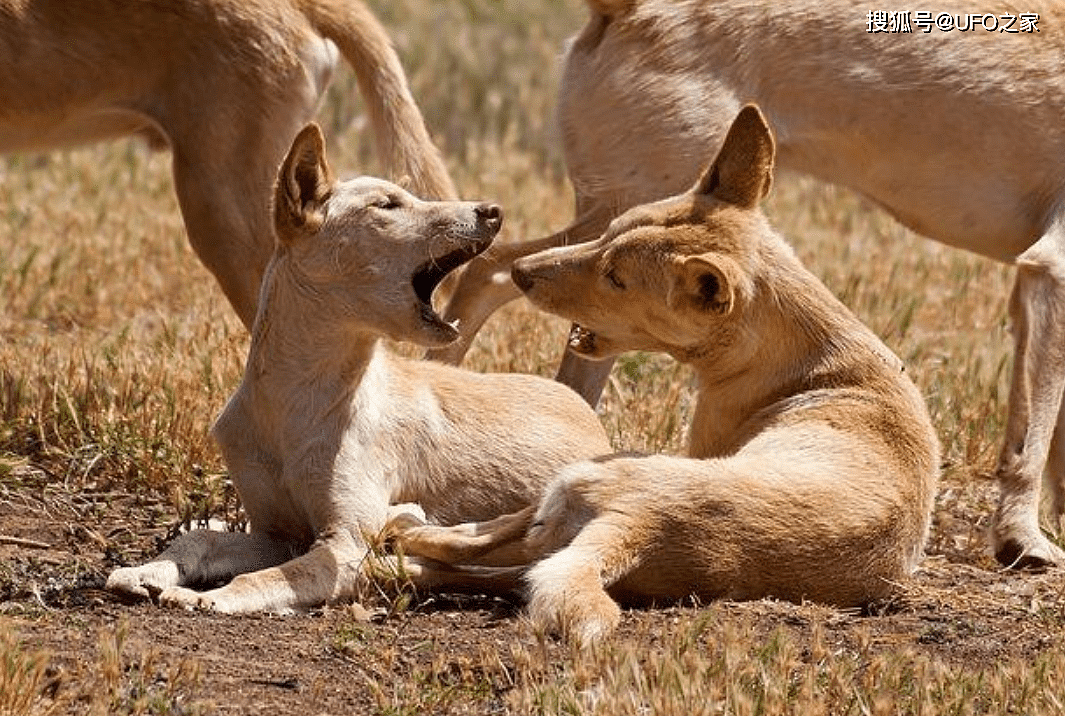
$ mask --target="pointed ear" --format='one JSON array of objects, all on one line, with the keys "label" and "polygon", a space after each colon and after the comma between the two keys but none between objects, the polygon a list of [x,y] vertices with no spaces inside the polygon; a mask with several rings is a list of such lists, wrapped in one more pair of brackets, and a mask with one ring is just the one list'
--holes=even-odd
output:
[{"label": "pointed ear", "polygon": [[745,105],[735,119],[716,158],[700,179],[694,190],[696,194],[712,195],[725,202],[746,208],[753,208],[767,195],[771,187],[775,145],[772,135],[765,117],[755,105]]},{"label": "pointed ear", "polygon": [[673,263],[669,272],[669,286],[667,292],[667,303],[672,309],[687,305],[699,310],[715,313],[724,316],[731,312],[735,301],[733,281],[729,259],[715,254],[703,254],[678,258]]},{"label": "pointed ear", "polygon": [[276,184],[274,214],[279,238],[286,240],[285,228],[300,228],[314,230],[319,227],[323,219],[321,208],[331,189],[333,180],[325,155],[324,137],[317,124],[311,123],[302,129],[296,137],[280,168]]}]

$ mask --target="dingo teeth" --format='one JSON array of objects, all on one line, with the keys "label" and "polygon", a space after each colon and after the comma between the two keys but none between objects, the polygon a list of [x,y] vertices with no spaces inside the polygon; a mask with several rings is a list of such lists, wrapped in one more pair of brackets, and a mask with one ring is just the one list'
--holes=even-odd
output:
[{"label": "dingo teeth", "polygon": [[569,335],[569,346],[578,352],[589,352],[593,350],[595,345],[595,333],[586,329],[579,325],[574,324]]}]

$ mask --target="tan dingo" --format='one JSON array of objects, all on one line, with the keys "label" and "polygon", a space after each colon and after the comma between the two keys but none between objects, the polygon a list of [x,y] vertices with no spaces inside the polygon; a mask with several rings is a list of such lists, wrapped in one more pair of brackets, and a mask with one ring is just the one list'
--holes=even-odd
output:
[{"label": "tan dingo", "polygon": [[532,620],[586,643],[611,631],[620,614],[612,596],[625,602],[659,602],[687,597],[749,599],[767,596],[853,606],[883,597],[919,563],[929,525],[938,471],[938,444],[922,399],[895,356],[800,264],[789,247],[768,225],[758,206],[771,180],[773,140],[759,111],[749,106],[739,114],[717,158],[691,191],[665,201],[633,208],[614,221],[600,241],[546,251],[515,264],[514,281],[535,304],[578,323],[570,342],[580,354],[599,359],[630,349],[663,351],[694,367],[699,386],[687,458],[614,456],[578,463],[563,470],[535,511],[527,510],[482,525],[423,527],[408,517],[393,523],[407,552],[459,564],[488,564],[526,566]]},{"label": "tan dingo", "polygon": [[[897,21],[875,19],[868,4],[851,0],[750,2],[746,0],[589,0],[590,20],[568,48],[559,102],[560,131],[569,174],[576,192],[578,219],[564,232],[526,244],[498,246],[472,265],[456,289],[445,318],[462,320],[464,339],[436,354],[456,362],[485,317],[518,292],[504,279],[514,258],[546,247],[594,238],[610,218],[635,204],[661,198],[690,186],[707,159],[703,148],[717,146],[741,103],[757,102],[776,133],[779,165],[856,189],[885,208],[910,229],[936,240],[1018,266],[1010,311],[1015,340],[1014,371],[1004,440],[997,467],[1001,495],[990,536],[997,559],[1011,566],[1065,565],[1065,553],[1042,534],[1039,524],[1041,478],[1047,466],[1053,515],[1065,514],[1065,226],[1065,6],[1058,0],[1030,0],[1019,5],[998,0],[953,0],[927,10],[951,14],[952,31],[919,24],[916,11],[906,15],[912,33],[869,31],[901,27]],[[559,376],[594,404],[612,363],[582,364],[568,352]]]},{"label": "tan dingo", "polygon": [[[313,124],[298,135],[280,171],[275,197],[277,248],[266,273],[244,379],[213,429],[251,524],[250,534],[193,531],[177,539],[160,557],[140,567],[117,569],[107,580],[108,589],[141,597],[158,594],[161,603],[231,612],[292,610],[358,596],[368,537],[380,531],[393,502],[418,502],[430,519],[450,523],[488,518],[535,503],[546,482],[561,466],[610,451],[596,415],[573,391],[553,381],[524,375],[483,375],[433,363],[400,359],[379,344],[382,336],[428,346],[443,346],[457,335],[430,307],[430,294],[447,273],[488,246],[501,225],[501,211],[492,204],[420,201],[394,184],[366,177],[337,184],[330,176],[319,131]],[[231,579],[227,585],[201,593],[188,588]]]},{"label": "tan dingo", "polygon": [[313,116],[337,62],[337,47],[355,70],[379,146],[391,171],[411,176],[417,191],[435,198],[453,198],[454,191],[442,159],[428,135],[398,59],[381,25],[358,0],[170,0],[166,2],[125,2],[0,0],[0,151],[38,150],[142,133],[156,145],[172,148],[175,187],[191,244],[247,327],[253,322],[261,275],[273,249],[269,199],[277,168],[293,136]]}]

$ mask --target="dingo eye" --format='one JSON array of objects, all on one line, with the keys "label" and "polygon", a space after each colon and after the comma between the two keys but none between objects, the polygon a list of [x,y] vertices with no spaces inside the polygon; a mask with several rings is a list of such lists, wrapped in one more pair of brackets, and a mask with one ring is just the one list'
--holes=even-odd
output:
[{"label": "dingo eye", "polygon": [[612,269],[607,272],[605,276],[614,288],[620,290],[624,290],[626,287],[623,281],[621,280],[613,269]]}]

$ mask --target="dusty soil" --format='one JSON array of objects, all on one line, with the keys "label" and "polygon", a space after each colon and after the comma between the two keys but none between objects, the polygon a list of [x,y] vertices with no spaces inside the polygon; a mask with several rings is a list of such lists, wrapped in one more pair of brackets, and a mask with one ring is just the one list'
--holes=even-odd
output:
[{"label": "dusty soil", "polygon": [[[22,470],[0,479],[0,624],[12,628],[27,650],[45,649],[53,656],[45,688],[66,698],[64,710],[81,714],[93,700],[91,684],[117,684],[116,699],[132,714],[136,700],[156,699],[148,713],[290,714],[421,713],[506,713],[507,691],[515,687],[519,647],[548,652],[548,658],[573,658],[560,643],[539,641],[520,620],[520,606],[495,599],[417,595],[401,609],[385,601],[369,610],[338,606],[306,615],[231,617],[166,610],[150,604],[124,604],[103,590],[105,576],[115,565],[139,562],[156,553],[176,529],[174,513],[163,498],[100,490],[71,491],[39,471]],[[863,614],[767,601],[716,606],[714,615],[755,625],[757,631],[787,630],[802,641],[816,624],[832,648],[912,649],[956,665],[990,664],[1010,659],[1029,660],[1065,635],[1065,607],[1061,573],[1021,573],[1000,571],[979,546],[980,528],[994,488],[990,481],[973,478],[943,488],[928,560],[912,582],[901,586],[897,598]],[[690,606],[627,612],[617,640],[637,640],[639,648],[655,649],[658,636],[707,612]],[[416,694],[403,692],[433,679],[438,696],[428,686]],[[107,656],[118,648],[120,668]],[[407,677],[397,684],[391,675],[398,673]]]}]

